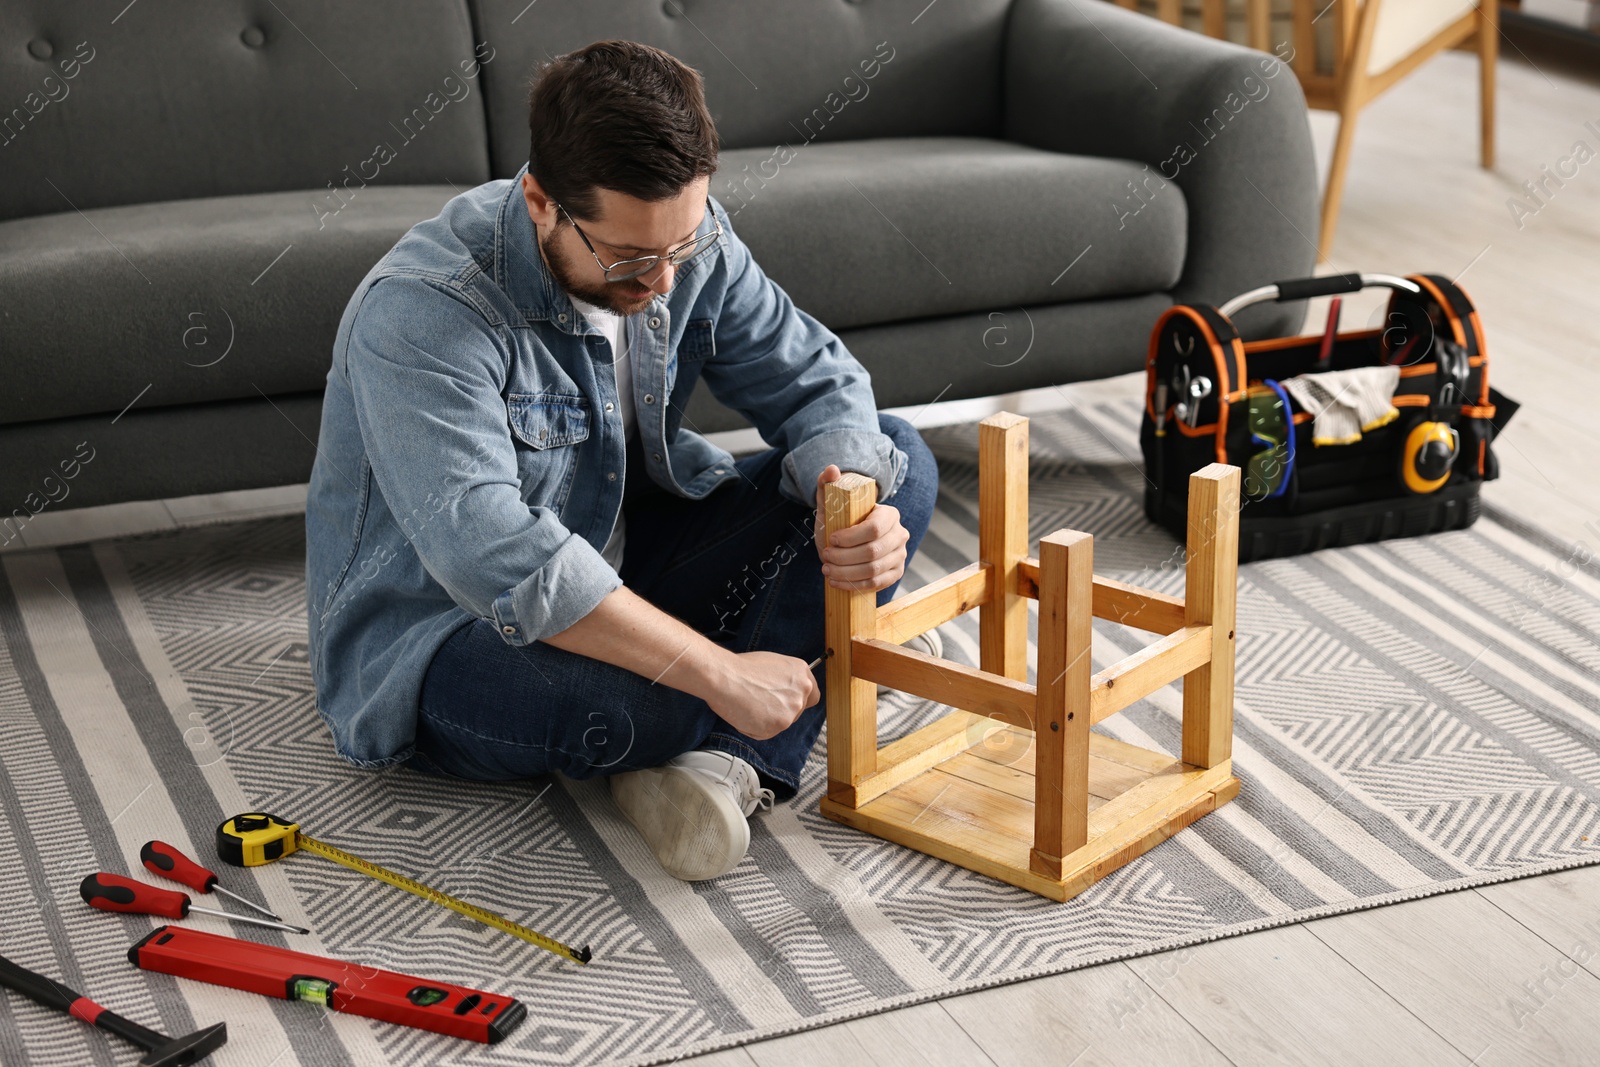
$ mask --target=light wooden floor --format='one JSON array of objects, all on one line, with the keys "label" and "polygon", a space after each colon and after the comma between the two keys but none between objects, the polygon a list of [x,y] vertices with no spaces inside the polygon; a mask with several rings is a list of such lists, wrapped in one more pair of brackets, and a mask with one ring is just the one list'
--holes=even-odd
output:
[{"label": "light wooden floor", "polygon": [[[1600,868],[1588,868],[1324,919],[1143,958],[977,992],[693,1059],[701,1067],[920,1064],[1414,1064],[1569,1064],[1600,1063]],[[1600,69],[1584,73],[1503,44],[1500,163],[1493,174],[1476,168],[1475,67],[1466,54],[1442,55],[1367,111],[1358,134],[1334,265],[1342,270],[1439,271],[1459,278],[1483,312],[1496,386],[1525,405],[1497,445],[1503,475],[1483,495],[1548,528],[1567,544],[1600,551],[1600,426],[1600,159],[1586,165],[1518,230],[1505,201],[1583,140],[1600,150]],[[303,487],[41,514],[24,532],[30,547],[304,509]],[[920,425],[970,418],[1004,407],[1026,413],[1106,395],[1136,395],[1136,375],[918,413]],[[1334,133],[1330,116],[1316,113],[1312,123],[1324,161]],[[1345,322],[1367,321],[1377,303],[1357,301]]]}]

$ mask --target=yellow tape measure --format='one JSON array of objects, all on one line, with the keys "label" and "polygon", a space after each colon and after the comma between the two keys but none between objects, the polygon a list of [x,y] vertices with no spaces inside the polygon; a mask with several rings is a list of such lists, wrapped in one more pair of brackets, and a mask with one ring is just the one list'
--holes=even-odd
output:
[{"label": "yellow tape measure", "polygon": [[264,813],[245,813],[226,819],[217,829],[216,842],[219,858],[232,865],[244,867],[260,866],[302,849],[399,888],[479,922],[517,937],[559,956],[586,964],[592,956],[589,948],[575,949],[487,910],[439,891],[300,832],[298,824]]}]

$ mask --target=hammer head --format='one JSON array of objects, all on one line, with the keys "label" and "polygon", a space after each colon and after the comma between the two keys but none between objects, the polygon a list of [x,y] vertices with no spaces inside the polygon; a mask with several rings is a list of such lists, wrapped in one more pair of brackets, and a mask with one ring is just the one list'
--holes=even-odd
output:
[{"label": "hammer head", "polygon": [[225,1021],[194,1032],[188,1035],[176,1038],[150,1050],[138,1063],[140,1067],[180,1067],[200,1061],[225,1043],[227,1039],[227,1030]]}]

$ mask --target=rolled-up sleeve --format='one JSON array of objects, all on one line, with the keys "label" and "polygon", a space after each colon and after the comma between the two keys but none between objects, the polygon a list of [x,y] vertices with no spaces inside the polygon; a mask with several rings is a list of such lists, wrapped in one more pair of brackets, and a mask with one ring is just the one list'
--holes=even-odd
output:
[{"label": "rolled-up sleeve", "polygon": [[879,501],[895,493],[904,479],[908,457],[880,430],[870,375],[833,332],[793,303],[785,291],[765,274],[745,244],[736,235],[724,209],[716,207],[727,241],[728,284],[715,330],[715,356],[706,363],[701,375],[715,397],[748,419],[768,444],[785,450],[779,491],[799,503],[814,506],[816,479],[829,463],[876,479]]},{"label": "rolled-up sleeve", "polygon": [[365,296],[351,328],[346,367],[360,431],[378,489],[425,569],[465,611],[494,622],[503,640],[517,646],[562,631],[592,610],[622,580],[589,542],[566,528],[552,509],[525,504],[502,390],[509,363],[509,351],[481,313],[457,293],[423,278],[391,277],[376,282]]}]

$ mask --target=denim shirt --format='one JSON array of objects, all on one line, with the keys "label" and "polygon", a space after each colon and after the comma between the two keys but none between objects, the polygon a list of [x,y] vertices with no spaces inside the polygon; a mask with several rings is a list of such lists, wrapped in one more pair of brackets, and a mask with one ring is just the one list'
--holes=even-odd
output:
[{"label": "denim shirt", "polygon": [[521,188],[522,168],[515,179],[492,181],[452,198],[437,216],[416,225],[365,275],[342,314],[329,373],[306,511],[309,652],[318,708],[342,757],[361,766],[380,766],[410,757],[422,680],[435,652],[453,632],[479,618],[492,623],[507,645],[519,646],[570,627],[622,582],[600,554],[621,506],[625,478],[648,478],[663,490],[697,500],[737,476],[730,453],[681,425],[686,402],[697,381],[754,425],[768,444],[786,450],[780,492],[811,508],[818,475],[829,463],[876,478],[880,500],[900,487],[908,459],[879,428],[869,375],[834,333],[800,309],[764,274],[713,197],[697,234],[722,226],[722,239],[677,268],[672,290],[624,321],[634,358],[633,398],[645,469],[624,471],[625,443],[610,346],[545,269]]}]

